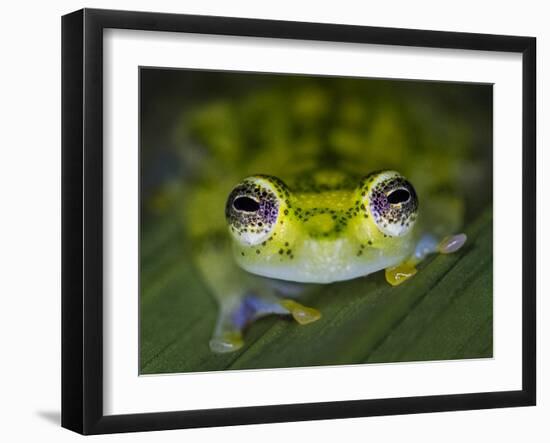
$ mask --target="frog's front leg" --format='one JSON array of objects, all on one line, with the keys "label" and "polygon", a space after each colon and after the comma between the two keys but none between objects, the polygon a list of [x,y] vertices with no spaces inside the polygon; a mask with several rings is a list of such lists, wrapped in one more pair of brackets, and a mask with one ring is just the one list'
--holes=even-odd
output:
[{"label": "frog's front leg", "polygon": [[241,348],[244,344],[243,335],[243,331],[246,326],[262,316],[270,314],[288,314],[287,310],[279,303],[275,300],[269,300],[264,297],[259,297],[253,293],[245,293],[241,295],[237,295],[219,300],[219,308],[218,319],[211,339],[209,343],[210,348],[213,352],[222,353],[235,351]]},{"label": "frog's front leg", "polygon": [[232,352],[241,348],[244,343],[243,332],[246,327],[258,319],[271,314],[282,315],[291,315],[299,324],[304,325],[320,319],[321,315],[316,309],[305,306],[290,298],[282,298],[271,292],[269,288],[257,288],[239,296],[227,297],[221,300],[217,323],[212,337],[209,343],[211,350],[218,353]]},{"label": "frog's front leg", "polygon": [[317,310],[302,305],[295,300],[302,287],[291,283],[273,280],[251,274],[243,270],[235,264],[227,239],[222,236],[213,236],[196,247],[196,262],[205,282],[218,304],[218,318],[209,344],[212,351],[220,353],[236,351],[243,346],[243,331],[249,324],[262,317],[273,314],[282,315],[291,315],[299,324],[307,324],[319,319],[321,315]]},{"label": "frog's front leg", "polygon": [[449,254],[457,251],[463,246],[468,237],[463,233],[454,235],[448,236],[438,241],[433,235],[429,234],[423,235],[417,244],[413,255],[403,262],[395,266],[385,269],[385,275],[387,282],[393,286],[397,286],[415,275],[417,272],[416,266],[421,262],[429,255],[434,253]]}]

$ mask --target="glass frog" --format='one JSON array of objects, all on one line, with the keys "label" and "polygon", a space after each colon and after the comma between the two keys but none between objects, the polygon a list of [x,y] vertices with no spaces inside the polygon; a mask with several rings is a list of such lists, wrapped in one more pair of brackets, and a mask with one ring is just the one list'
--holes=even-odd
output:
[{"label": "glass frog", "polygon": [[201,254],[200,267],[207,277],[208,284],[218,300],[220,313],[210,345],[213,352],[227,352],[239,349],[243,344],[243,329],[255,320],[268,314],[291,315],[301,326],[321,319],[321,313],[313,307],[304,306],[297,299],[300,283],[325,284],[362,277],[384,269],[388,284],[399,285],[417,273],[416,265],[431,253],[450,253],[459,249],[467,239],[463,233],[440,238],[418,231],[416,222],[420,208],[416,192],[412,184],[398,172],[390,170],[375,172],[360,178],[337,170],[316,170],[285,181],[273,176],[257,175],[247,177],[234,187],[227,198],[225,213],[230,238],[227,243]]}]

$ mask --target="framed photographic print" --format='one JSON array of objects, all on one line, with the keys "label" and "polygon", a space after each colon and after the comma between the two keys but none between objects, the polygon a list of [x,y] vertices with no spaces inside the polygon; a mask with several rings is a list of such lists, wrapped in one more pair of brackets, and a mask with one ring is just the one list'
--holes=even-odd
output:
[{"label": "framed photographic print", "polygon": [[62,303],[62,426],[84,434],[91,434],[535,405],[536,394],[535,293],[535,38],[231,18],[85,9],[62,17],[63,286]]}]

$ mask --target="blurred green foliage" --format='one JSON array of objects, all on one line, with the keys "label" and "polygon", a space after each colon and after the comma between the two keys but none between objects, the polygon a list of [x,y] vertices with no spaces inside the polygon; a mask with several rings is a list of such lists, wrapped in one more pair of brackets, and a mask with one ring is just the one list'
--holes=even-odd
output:
[{"label": "blurred green foliage", "polygon": [[[217,72],[143,69],[141,73],[141,314],[141,368],[144,373],[199,371],[232,368],[254,368],[326,364],[485,357],[492,356],[492,85],[254,74]],[[208,341],[218,309],[193,266],[192,244],[202,238],[225,233],[224,204],[230,189],[245,176],[259,172],[283,177],[316,167],[337,167],[362,175],[377,169],[396,169],[409,178],[419,193],[421,210],[432,230],[450,233],[464,225],[472,236],[464,253],[432,259],[416,277],[399,288],[389,288],[380,275],[321,287],[311,304],[322,309],[324,321],[305,327],[269,317],[250,327],[245,348],[237,354],[221,356],[209,353]]]}]

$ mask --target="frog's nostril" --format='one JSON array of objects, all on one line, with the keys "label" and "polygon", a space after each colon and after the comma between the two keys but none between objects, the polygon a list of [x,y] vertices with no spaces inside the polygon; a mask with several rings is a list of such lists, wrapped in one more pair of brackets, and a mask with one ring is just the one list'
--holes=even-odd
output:
[{"label": "frog's nostril", "polygon": [[260,204],[255,200],[249,197],[243,196],[242,197],[238,197],[233,201],[233,205],[236,210],[248,212],[255,212],[259,210]]}]

